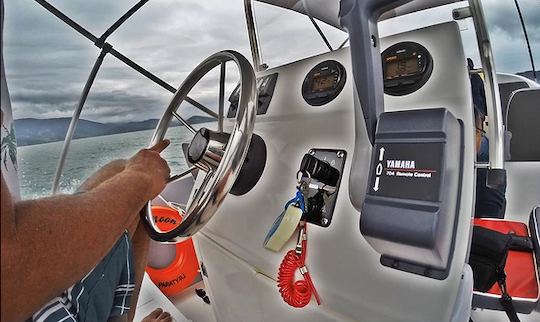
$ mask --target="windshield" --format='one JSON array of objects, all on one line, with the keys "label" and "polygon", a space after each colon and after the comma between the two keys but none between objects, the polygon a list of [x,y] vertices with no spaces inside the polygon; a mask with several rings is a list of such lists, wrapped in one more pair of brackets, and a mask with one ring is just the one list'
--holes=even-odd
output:
[{"label": "windshield", "polygon": [[[10,90],[17,137],[22,198],[32,198],[50,194],[55,170],[68,124],[99,51],[92,43],[33,1],[6,1],[5,5],[4,56],[7,82]],[[215,52],[226,49],[236,50],[251,60],[250,48],[246,30],[243,0],[182,0],[149,1],[106,40],[115,49],[156,75],[174,88],[178,87],[191,71],[204,59]],[[87,175],[111,159],[128,157],[139,149],[147,146],[157,122],[171,98],[172,93],[143,76],[109,54],[105,58],[83,109],[67,158],[60,185],[62,192],[72,192]],[[57,0],[49,2],[98,37],[138,1],[134,0],[108,1]],[[217,111],[219,67],[201,80],[189,96],[213,111]],[[172,146],[165,152],[173,172],[185,170],[181,144],[191,137],[182,126],[171,129]],[[212,127],[216,120],[187,103],[182,105],[180,114],[197,128],[203,125]],[[232,63],[227,65],[226,98],[238,83],[236,67]]]}]

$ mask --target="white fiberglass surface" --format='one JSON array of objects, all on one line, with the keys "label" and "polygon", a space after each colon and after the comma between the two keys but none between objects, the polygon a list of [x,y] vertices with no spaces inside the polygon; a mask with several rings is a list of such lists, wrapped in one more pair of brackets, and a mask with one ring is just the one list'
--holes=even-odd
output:
[{"label": "white fiberglass surface", "polygon": [[[328,320],[393,321],[443,321],[449,319],[458,289],[466,253],[472,207],[473,161],[472,133],[466,133],[467,148],[465,158],[470,165],[465,171],[464,193],[469,195],[463,200],[458,229],[456,249],[449,276],[446,280],[440,281],[383,267],[379,262],[379,255],[366,243],[359,230],[360,214],[351,203],[348,183],[355,144],[364,145],[365,156],[356,159],[369,159],[369,149],[366,140],[355,138],[355,126],[363,127],[363,121],[353,114],[354,101],[349,57],[347,49],[308,59],[270,71],[279,73],[275,93],[267,114],[258,117],[254,131],[265,140],[268,152],[267,164],[261,179],[255,188],[243,197],[229,196],[218,213],[202,232],[217,246],[198,247],[203,256],[214,247],[222,248],[244,266],[269,278],[271,283],[256,286],[268,289],[255,292],[236,292],[232,295],[222,286],[214,285],[210,274],[208,284],[217,300],[227,296],[227,302],[234,301],[240,303],[248,298],[252,301],[262,300],[266,292],[280,298],[277,288],[271,280],[275,280],[278,267],[286,251],[293,248],[294,241],[289,242],[280,253],[273,253],[263,248],[264,237],[285,203],[294,194],[296,182],[295,175],[303,155],[311,148],[343,149],[347,151],[346,165],[332,222],[328,229],[310,225],[308,266],[324,304],[322,310],[333,312]],[[334,101],[319,107],[308,106],[301,97],[301,85],[305,75],[313,66],[326,59],[333,59],[341,62],[347,69],[347,82],[343,91]],[[468,89],[464,55],[458,50],[453,59],[463,61],[462,68],[448,65],[452,70],[450,80],[434,76],[433,90],[449,84],[444,81],[461,83],[455,95],[440,95],[440,100],[417,108],[446,106],[467,124],[472,127],[472,116]],[[459,39],[454,25],[446,25],[425,31],[418,39],[425,45],[431,31],[434,37],[441,32],[452,32],[454,39]],[[415,108],[415,103],[411,100],[401,108]],[[367,173],[360,170],[354,176],[367,178]],[[302,310],[295,310],[290,316],[302,315]],[[416,96],[419,100],[427,94],[423,92]],[[398,41],[413,34],[389,41]],[[218,265],[207,269],[219,270]]]},{"label": "white fiberglass surface", "polygon": [[147,274],[145,273],[142,280],[141,289],[138,299],[136,311],[134,317],[134,321],[138,322],[142,320],[155,309],[160,308],[170,313],[175,322],[190,322],[183,313],[179,311],[170,301],[153,283]]},{"label": "white fiberglass surface", "polygon": [[505,167],[507,171],[507,188],[506,195],[507,201],[505,218],[511,220],[515,220],[523,222],[528,222],[529,215],[534,207],[540,205],[540,162],[506,162]]}]

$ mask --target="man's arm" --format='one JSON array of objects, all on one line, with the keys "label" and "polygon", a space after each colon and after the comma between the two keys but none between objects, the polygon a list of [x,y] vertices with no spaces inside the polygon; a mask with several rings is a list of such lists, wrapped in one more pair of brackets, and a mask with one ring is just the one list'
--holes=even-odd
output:
[{"label": "man's arm", "polygon": [[169,174],[169,167],[158,154],[168,145],[168,141],[162,141],[155,148],[141,151],[125,162],[125,168],[111,178],[106,180],[90,190],[77,195],[62,195],[36,200],[12,202],[10,193],[3,177],[1,183],[1,250],[2,254],[1,273],[1,320],[6,322],[22,320],[28,317],[48,301],[58,295],[85,275],[106,254],[128,225],[135,219],[145,202],[155,197],[164,187]]},{"label": "man's arm", "polygon": [[104,182],[124,170],[126,166],[127,160],[123,159],[114,160],[103,166],[83,182],[77,190],[75,194],[89,191],[95,188],[100,184]]}]

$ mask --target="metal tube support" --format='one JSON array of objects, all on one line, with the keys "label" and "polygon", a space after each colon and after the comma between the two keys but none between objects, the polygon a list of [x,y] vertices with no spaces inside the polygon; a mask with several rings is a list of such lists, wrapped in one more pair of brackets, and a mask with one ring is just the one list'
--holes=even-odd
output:
[{"label": "metal tube support", "polygon": [[218,114],[206,107],[200,103],[196,101],[188,96],[187,98],[186,96],[186,101],[198,109],[215,118],[219,118]]},{"label": "metal tube support", "polygon": [[[98,38],[83,27],[71,19],[46,1],[44,0],[34,0],[51,13],[68,25],[95,44],[99,48],[103,48],[110,45],[106,43],[102,43]],[[118,59],[133,69],[168,91],[172,93],[176,93],[176,88],[167,83],[155,75],[133,61],[121,53],[112,48],[109,49],[111,55]],[[191,98],[187,97],[185,100],[197,108],[213,117],[218,118],[217,114]],[[141,2],[133,8],[131,10],[137,9],[145,3]],[[129,18],[124,15],[121,19],[114,24],[123,23],[123,17]],[[136,10],[130,14],[131,16]]]},{"label": "metal tube support", "polygon": [[106,39],[128,19],[145,4],[150,0],[141,0],[136,4],[123,15],[110,27],[102,34],[96,42],[103,44],[105,43]]},{"label": "metal tube support", "polygon": [[86,29],[68,17],[45,0],[34,0],[39,4],[51,13],[57,17],[88,39],[95,43],[98,38],[91,33]]},{"label": "metal tube support", "polygon": [[525,25],[522,13],[519,5],[518,0],[514,0],[515,5],[520,21],[524,35],[527,46],[529,57],[531,64],[533,77],[535,82],[538,82],[537,74],[536,73],[536,69],[530,44],[526,26]]},{"label": "metal tube support", "polygon": [[77,106],[74,112],[67,132],[57,166],[52,187],[52,193],[56,194],[58,191],[60,179],[70,145],[72,139],[81,113],[87,98],[104,58],[111,48],[110,45],[104,47],[97,58],[86,83]]},{"label": "metal tube support", "polygon": [[495,66],[489,36],[486,25],[482,6],[480,0],[469,0],[469,5],[475,28],[484,77],[485,90],[486,96],[486,103],[488,111],[487,120],[488,118],[489,152],[489,161],[490,167],[487,177],[487,186],[494,188],[506,184],[506,174],[504,170],[504,132],[502,118],[502,112]]},{"label": "metal tube support", "polygon": [[258,38],[258,34],[255,22],[255,18],[252,5],[252,0],[244,0],[244,5],[246,21],[247,28],[248,32],[248,36],[250,44],[252,56],[255,73],[265,69],[265,65],[262,64],[262,60],[261,55]]},{"label": "metal tube support", "polygon": [[329,50],[329,51],[333,51],[333,49],[330,43],[324,34],[315,20],[311,15],[308,15],[310,20],[317,31],[326,45]]},{"label": "metal tube support", "polygon": [[340,45],[337,49],[338,50],[343,48],[349,40],[349,37],[347,37]]},{"label": "metal tube support", "polygon": [[[194,166],[193,166],[179,174],[174,175],[169,178],[167,183],[170,183],[175,182],[181,179],[182,179],[193,172],[197,170],[198,169]],[[159,196],[161,196],[160,194]]]},{"label": "metal tube support", "polygon": [[306,3],[306,0],[302,0],[302,5],[305,11],[316,30],[319,34],[329,50],[330,51],[334,51],[330,43],[319,26],[316,21],[313,17],[310,12],[309,7]]}]

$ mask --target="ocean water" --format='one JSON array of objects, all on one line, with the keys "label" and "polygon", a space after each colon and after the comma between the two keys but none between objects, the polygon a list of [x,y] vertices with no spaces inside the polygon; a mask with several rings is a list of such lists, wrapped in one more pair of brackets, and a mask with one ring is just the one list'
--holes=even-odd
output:
[{"label": "ocean water", "polygon": [[[114,159],[123,158],[128,158],[140,149],[147,148],[154,130],[142,131],[72,140],[60,183],[60,193],[73,193],[87,177],[103,165]],[[33,199],[50,195],[55,171],[62,147],[64,142],[53,142],[44,144],[20,147],[18,149],[18,165],[22,199]],[[171,140],[171,145],[161,154],[169,163],[172,174],[181,172],[187,168],[182,148],[182,143],[188,143],[193,136],[184,126],[169,128],[166,137]],[[211,128],[211,124],[198,124],[197,127],[204,126]]]}]

